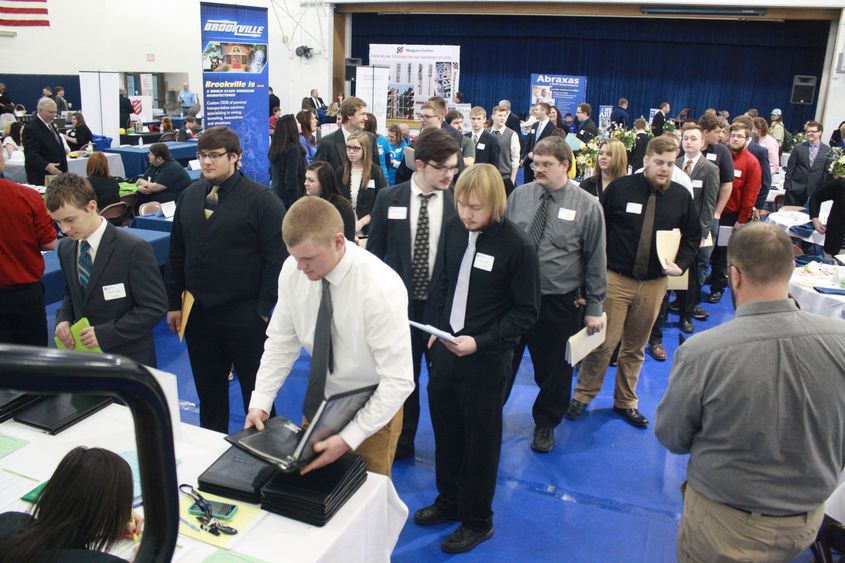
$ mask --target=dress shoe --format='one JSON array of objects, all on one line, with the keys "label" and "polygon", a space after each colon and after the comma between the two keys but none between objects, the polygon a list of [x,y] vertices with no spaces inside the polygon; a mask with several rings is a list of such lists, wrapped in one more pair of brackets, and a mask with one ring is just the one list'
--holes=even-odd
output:
[{"label": "dress shoe", "polygon": [[577,420],[582,416],[587,405],[577,400],[573,399],[570,403],[568,409],[566,413],[566,418],[573,420]]},{"label": "dress shoe", "polygon": [[630,424],[639,428],[646,428],[650,422],[635,408],[623,408],[613,407],[613,411],[619,415]]},{"label": "dress shoe", "polygon": [[709,313],[700,306],[696,306],[692,313],[692,317],[697,320],[707,320],[709,317]]},{"label": "dress shoe", "polygon": [[457,512],[443,510],[434,504],[418,510],[414,514],[414,520],[417,525],[426,526],[434,525],[446,522],[458,521]]},{"label": "dress shoe", "polygon": [[554,428],[542,426],[537,426],[535,429],[531,448],[535,451],[542,453],[548,453],[553,449],[554,443]]},{"label": "dress shoe", "polygon": [[680,305],[677,299],[676,300],[669,302],[667,306],[668,311],[675,314],[678,314],[680,310]]},{"label": "dress shoe", "polygon": [[480,543],[492,537],[495,529],[491,526],[488,530],[482,531],[474,531],[461,524],[454,532],[445,538],[441,544],[441,549],[447,553],[461,553],[469,551],[476,547]]},{"label": "dress shoe", "polygon": [[694,331],[694,326],[690,318],[682,318],[680,324],[680,329],[682,333],[688,334],[692,334]]},{"label": "dress shoe", "polygon": [[656,360],[661,362],[666,360],[668,356],[662,343],[653,343],[648,346],[648,351],[651,356]]},{"label": "dress shoe", "polygon": [[715,290],[717,291],[711,291],[711,292],[707,298],[707,302],[712,303],[718,303],[721,301],[722,295],[722,291]]}]

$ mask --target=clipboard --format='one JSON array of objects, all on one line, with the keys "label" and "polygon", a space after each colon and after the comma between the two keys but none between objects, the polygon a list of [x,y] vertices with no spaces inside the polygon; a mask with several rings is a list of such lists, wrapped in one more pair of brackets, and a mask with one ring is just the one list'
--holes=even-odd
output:
[{"label": "clipboard", "polygon": [[190,314],[195,301],[193,294],[187,290],[183,290],[182,296],[181,323],[178,332],[179,341],[182,342]]}]

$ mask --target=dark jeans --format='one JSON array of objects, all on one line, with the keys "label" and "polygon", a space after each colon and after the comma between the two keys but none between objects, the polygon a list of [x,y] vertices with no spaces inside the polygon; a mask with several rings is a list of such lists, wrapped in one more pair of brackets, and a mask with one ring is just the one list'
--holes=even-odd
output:
[{"label": "dark jeans", "polygon": [[[717,246],[713,250],[711,257],[712,272],[711,273],[711,292],[722,291],[727,287],[727,246]],[[720,227],[727,226],[733,227],[737,222],[739,213],[735,212],[732,213],[723,213],[719,223]]]},{"label": "dark jeans", "polygon": [[[409,455],[414,449],[415,436],[418,428],[420,413],[419,384],[423,354],[429,362],[430,357],[427,345],[430,335],[412,327],[411,332],[412,356],[414,375],[414,391],[409,395],[404,404],[402,430],[400,434],[397,446],[397,454],[402,455]],[[424,323],[424,314],[427,301],[423,300],[413,300],[411,320]]]},{"label": "dark jeans", "polygon": [[40,281],[35,283],[20,285],[0,290],[0,342],[4,343],[47,347],[48,341],[44,286]]}]

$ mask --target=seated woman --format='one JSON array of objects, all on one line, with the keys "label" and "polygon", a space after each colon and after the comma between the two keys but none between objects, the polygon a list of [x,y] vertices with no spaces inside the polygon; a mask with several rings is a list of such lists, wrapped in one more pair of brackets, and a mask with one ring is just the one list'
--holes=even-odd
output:
[{"label": "seated woman", "polygon": [[119,192],[120,188],[118,182],[111,176],[107,158],[103,152],[94,152],[88,160],[87,169],[88,179],[95,191],[98,209],[101,210],[109,205],[116,203],[120,200]]},{"label": "seated woman", "polygon": [[172,120],[168,115],[162,118],[160,125],[160,132],[169,132],[174,130]]},{"label": "seated woman", "polygon": [[335,172],[329,163],[322,161],[317,161],[306,168],[304,185],[305,189],[305,195],[320,197],[332,203],[337,209],[341,216],[344,226],[344,234],[347,239],[354,242],[356,240],[355,233],[355,215],[349,200],[341,194],[336,178]]},{"label": "seated woman", "polygon": [[3,151],[5,159],[10,161],[15,160],[24,160],[22,138],[23,125],[19,122],[15,121],[10,124],[8,134],[3,138],[2,143]]},{"label": "seated woman", "polygon": [[580,183],[580,187],[595,197],[599,197],[612,181],[627,174],[627,153],[624,144],[617,139],[610,139],[600,142],[597,158],[597,164],[594,175],[585,179]]},{"label": "seated woman", "polygon": [[346,147],[346,160],[343,166],[336,169],[337,177],[343,196],[351,202],[357,218],[355,228],[356,232],[366,232],[371,219],[370,215],[378,191],[386,187],[386,181],[380,167],[373,164],[372,157],[372,139],[366,131],[357,131],[348,137]]},{"label": "seated woman", "polygon": [[0,562],[51,561],[59,556],[64,560],[88,560],[85,551],[100,552],[97,561],[124,561],[105,553],[119,541],[140,532],[143,520],[132,511],[133,481],[130,467],[126,461],[111,451],[99,448],[76,447],[63,458],[37,500],[31,513],[9,512],[0,515]]},{"label": "seated woman", "polygon": [[67,142],[71,150],[79,150],[84,149],[86,145],[92,141],[92,132],[85,123],[85,120],[81,112],[74,112],[71,116],[72,127],[67,133],[62,135]]},{"label": "seated woman", "polygon": [[137,181],[138,191],[141,196],[138,202],[143,203],[155,201],[161,203],[175,201],[181,192],[192,183],[191,179],[187,171],[177,162],[173,158],[167,145],[163,143],[155,143],[150,146],[148,157],[150,165],[145,172],[142,178]]},{"label": "seated woman", "polygon": [[306,166],[311,164],[318,148],[316,136],[316,132],[318,125],[318,121],[316,115],[312,109],[303,109],[296,114],[296,119],[299,124],[301,132],[299,138],[300,143],[305,151],[305,156]]}]

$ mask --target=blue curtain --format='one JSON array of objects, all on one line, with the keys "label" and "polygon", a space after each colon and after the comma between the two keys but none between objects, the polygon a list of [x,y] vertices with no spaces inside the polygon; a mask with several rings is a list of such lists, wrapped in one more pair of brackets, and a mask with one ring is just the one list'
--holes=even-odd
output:
[{"label": "blue curtain", "polygon": [[49,87],[55,91],[55,86],[63,86],[65,90],[65,99],[73,105],[72,111],[80,111],[81,105],[80,83],[78,75],[68,75],[0,74],[0,83],[4,83],[14,104],[23,104],[29,112],[33,112],[41,95],[42,87]]},{"label": "blue curtain", "polygon": [[708,107],[729,111],[733,116],[755,106],[767,120],[771,109],[781,107],[787,127],[795,131],[814,116],[816,105],[794,105],[789,102],[793,75],[821,76],[829,27],[827,21],[749,22],[730,22],[707,20],[692,20],[510,16],[396,15],[354,14],[352,22],[352,56],[368,61],[370,43],[440,44],[461,46],[460,88],[469,102],[489,109],[501,99],[510,99],[516,113],[526,111],[530,102],[530,73],[581,75],[588,77],[587,100],[597,113],[599,105],[614,105],[620,96],[628,99],[630,116],[648,115],[650,109],[667,100],[672,106],[672,116],[688,106],[695,119]]}]

